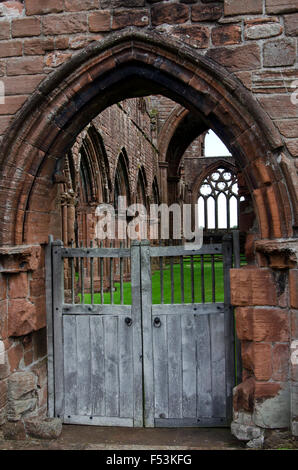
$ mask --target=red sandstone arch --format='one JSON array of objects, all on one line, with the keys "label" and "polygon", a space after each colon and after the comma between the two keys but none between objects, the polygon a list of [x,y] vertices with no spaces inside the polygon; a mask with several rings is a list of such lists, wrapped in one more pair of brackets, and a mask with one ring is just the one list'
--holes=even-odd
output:
[{"label": "red sandstone arch", "polygon": [[[13,122],[1,147],[1,180],[5,182],[0,194],[0,202],[2,227],[0,243],[5,244],[20,244],[24,242],[25,216],[33,200],[37,200],[42,186],[44,194],[52,190],[54,173],[57,163],[73,144],[79,132],[103,109],[125,98],[153,94],[163,94],[176,101],[200,117],[208,127],[214,130],[232,152],[245,176],[252,194],[262,238],[288,236],[292,235],[292,208],[284,177],[277,161],[277,153],[283,145],[278,132],[266,113],[262,110],[253,97],[233,75],[207,57],[202,56],[197,50],[176,40],[153,33],[138,32],[130,29],[124,32],[113,34],[101,41],[92,43],[43,81],[25,104]],[[40,210],[39,204],[35,204],[36,211]]]}]

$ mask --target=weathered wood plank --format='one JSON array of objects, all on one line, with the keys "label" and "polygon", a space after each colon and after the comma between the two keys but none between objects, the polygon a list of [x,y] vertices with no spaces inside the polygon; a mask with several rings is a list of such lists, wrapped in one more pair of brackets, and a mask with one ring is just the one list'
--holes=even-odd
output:
[{"label": "weathered wood plank", "polygon": [[152,316],[165,315],[185,315],[189,314],[204,315],[208,314],[213,315],[219,314],[224,312],[224,308],[225,308],[223,303],[215,303],[217,304],[209,303],[203,304],[173,304],[175,305],[167,304],[156,304],[152,305]]},{"label": "weathered wood plank", "polygon": [[210,338],[209,315],[202,315],[196,318],[197,353],[197,388],[198,392],[197,403],[197,417],[212,418],[212,402],[211,361]]},{"label": "weathered wood plank", "polygon": [[91,415],[92,411],[91,400],[91,362],[90,339],[90,323],[89,325],[90,318],[87,316],[77,316],[76,319],[77,334],[76,338],[77,344],[77,415]]},{"label": "weathered wood plank", "polygon": [[77,374],[78,370],[77,355],[77,340],[76,317],[72,316],[67,317],[63,317],[63,325],[64,347],[64,379],[65,401],[65,415],[75,415],[77,412]]},{"label": "weathered wood plank", "polygon": [[226,372],[225,349],[224,313],[217,316],[210,316],[211,349],[212,387],[212,417],[226,417]]},{"label": "weathered wood plank", "polygon": [[112,305],[104,304],[105,305],[98,304],[90,305],[84,304],[86,305],[76,304],[75,305],[69,304],[63,304],[63,315],[112,315],[116,316],[123,315],[130,315],[131,311],[131,305]]},{"label": "weathered wood plank", "polygon": [[167,319],[163,316],[159,316],[160,322],[160,327],[153,327],[153,344],[154,366],[154,388],[155,410],[155,418],[167,418],[169,411],[169,394],[168,371],[168,356],[167,333]]},{"label": "weathered wood plank", "polygon": [[195,330],[194,315],[181,316],[182,342],[182,359],[183,381],[183,395],[182,399],[183,413],[183,418],[192,418],[197,416],[197,411],[196,407],[197,401],[197,364],[196,360],[197,358],[195,334]]},{"label": "weathered wood plank", "polygon": [[169,388],[168,407],[169,411],[168,414],[169,418],[182,418],[182,353],[181,330],[181,318],[179,314],[175,316],[163,317],[167,322],[168,361],[168,382]]},{"label": "weathered wood plank", "polygon": [[105,342],[104,337],[104,331],[103,318],[96,316],[90,316],[90,337],[91,359],[91,384],[92,416],[105,416],[105,365],[104,361],[105,357],[104,346]]},{"label": "weathered wood plank", "polygon": [[119,372],[118,365],[119,367],[118,350],[118,318],[106,316],[108,317],[104,317],[104,326],[105,348],[105,380],[106,414],[108,416],[119,417]]},{"label": "weathered wood plank", "polygon": [[85,248],[82,247],[78,248],[64,248],[61,253],[62,257],[65,258],[71,257],[78,258],[122,258],[120,257],[126,258],[130,257],[130,249],[126,248]]},{"label": "weathered wood plank", "polygon": [[64,418],[64,423],[68,424],[89,425],[99,426],[106,427],[104,426],[123,427],[133,427],[133,418],[104,417],[82,416],[73,416],[69,419],[66,415]]},{"label": "weathered wood plank", "polygon": [[49,417],[54,417],[54,360],[53,327],[53,290],[52,281],[53,277],[52,266],[52,250],[53,236],[50,234],[48,244],[45,249],[45,272],[46,276],[45,280],[46,286],[46,301],[47,323],[47,334],[48,356],[48,413]]},{"label": "weathered wood plank", "polygon": [[185,427],[226,427],[230,424],[226,419],[220,418],[184,418],[180,419],[155,419],[155,426],[158,427],[174,428]]},{"label": "weathered wood plank", "polygon": [[132,342],[133,336],[133,324],[130,326],[127,325],[124,318],[119,318],[118,322],[119,354],[119,375],[120,395],[119,399],[120,417],[133,417],[134,412],[133,399],[134,394],[133,359],[133,346]]}]

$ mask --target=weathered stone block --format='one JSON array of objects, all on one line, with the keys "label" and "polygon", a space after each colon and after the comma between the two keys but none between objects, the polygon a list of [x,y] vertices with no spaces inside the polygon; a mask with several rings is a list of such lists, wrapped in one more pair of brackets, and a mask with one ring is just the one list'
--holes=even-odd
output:
[{"label": "weathered stone block", "polygon": [[25,440],[26,438],[26,434],[23,422],[19,421],[15,423],[13,422],[8,422],[4,424],[1,428],[1,429],[3,433],[4,439],[9,440]]},{"label": "weathered stone block", "polygon": [[207,55],[220,64],[226,66],[230,70],[234,72],[244,70],[255,70],[259,68],[261,64],[260,59],[260,50],[258,44],[251,44],[247,45],[227,48],[223,47],[214,48],[208,51]]},{"label": "weathered stone block", "polygon": [[189,18],[189,8],[185,5],[176,3],[172,3],[170,6],[166,4],[154,5],[151,11],[151,17],[152,25],[156,26],[165,23],[170,24],[185,23]]},{"label": "weathered stone block", "polygon": [[16,19],[12,21],[12,37],[18,37],[39,36],[41,33],[41,28],[40,19],[38,18],[24,18],[20,19]]},{"label": "weathered stone block", "polygon": [[296,57],[296,52],[295,41],[291,39],[281,39],[273,41],[269,41],[264,44],[263,53],[264,62],[264,66],[269,67],[286,66],[293,65],[295,61]]},{"label": "weathered stone block", "polygon": [[296,2],[291,0],[266,0],[266,12],[270,14],[273,13],[273,14],[286,13],[294,12],[298,11],[298,7]]},{"label": "weathered stone block", "polygon": [[30,394],[32,397],[32,393],[36,390],[36,376],[31,372],[18,372],[11,375],[8,380],[8,389],[9,399],[14,400],[18,400]]},{"label": "weathered stone block", "polygon": [[235,411],[244,410],[248,412],[251,412],[253,408],[254,393],[255,381],[252,377],[250,377],[244,381],[233,389],[233,406]]},{"label": "weathered stone block", "polygon": [[96,11],[98,12],[94,12],[89,15],[89,28],[90,32],[98,32],[109,31],[111,28],[111,15],[110,11]]},{"label": "weathered stone block", "polygon": [[113,15],[112,28],[113,30],[117,29],[121,29],[127,26],[139,26],[137,27],[147,26],[149,23],[149,10],[131,10],[116,10]]},{"label": "weathered stone block", "polygon": [[290,304],[292,308],[297,309],[298,309],[298,269],[293,269],[289,271],[289,280],[290,300]]},{"label": "weathered stone block", "polygon": [[212,33],[211,35],[213,44],[216,45],[230,45],[237,44],[241,42],[241,27],[237,25],[222,25],[224,26],[219,26],[212,29]]},{"label": "weathered stone block", "polygon": [[221,16],[223,12],[223,10],[222,6],[215,5],[208,5],[204,6],[200,5],[194,5],[192,9],[191,18],[193,22],[202,22],[206,21],[211,22],[218,20]]},{"label": "weathered stone block", "polygon": [[224,3],[224,14],[227,16],[235,15],[250,14],[262,13],[263,9],[262,2],[262,0],[225,0]]},{"label": "weathered stone block", "polygon": [[284,18],[285,32],[287,36],[298,36],[298,13],[294,14],[284,15]]},{"label": "weathered stone block", "polygon": [[256,25],[247,26],[245,29],[245,38],[254,40],[263,39],[280,35],[283,31],[282,27],[280,23],[274,22],[275,23],[254,24]]},{"label": "weathered stone block", "polygon": [[272,375],[271,348],[271,344],[259,343],[254,343],[251,342],[247,343],[242,343],[242,363],[244,368],[253,372],[257,380],[269,380]]},{"label": "weathered stone block", "polygon": [[37,398],[27,398],[29,399],[19,400],[10,400],[8,403],[8,409],[7,414],[9,422],[10,421],[17,421],[21,420],[22,417],[36,409],[37,402]]},{"label": "weathered stone block", "polygon": [[275,306],[277,303],[277,297],[276,288],[272,272],[266,268],[248,268],[246,269],[231,269],[230,273],[231,285],[231,301],[232,305],[239,306],[266,305],[270,305]]},{"label": "weathered stone block", "polygon": [[20,274],[16,274],[9,277],[8,290],[8,294],[10,299],[23,298],[27,297],[28,293],[28,277],[27,273],[18,273]]},{"label": "weathered stone block", "polygon": [[250,425],[239,424],[234,422],[232,422],[231,427],[231,433],[238,439],[244,441],[250,441],[253,439],[261,438],[259,437],[263,434],[263,430],[256,426]]},{"label": "weathered stone block", "polygon": [[25,429],[28,435],[33,438],[44,439],[57,439],[61,435],[62,429],[62,423],[60,419],[56,418],[41,419],[39,418],[30,418],[25,420]]},{"label": "weathered stone block", "polygon": [[281,388],[279,392],[275,397],[264,400],[264,399],[255,402],[254,408],[253,419],[255,424],[263,428],[286,428],[290,426],[290,396],[288,384],[284,384],[283,388]]},{"label": "weathered stone block", "polygon": [[34,15],[52,13],[58,13],[63,11],[63,0],[43,0],[41,3],[40,0],[26,0],[25,6],[26,8],[26,14],[29,15]]},{"label": "weathered stone block", "polygon": [[37,318],[35,305],[25,299],[16,299],[9,301],[8,314],[8,336],[22,336],[27,334],[37,329]]},{"label": "weathered stone block", "polygon": [[273,371],[272,376],[273,380],[285,382],[288,378],[289,373],[290,357],[290,352],[288,344],[276,344],[273,348],[273,352],[272,363]]},{"label": "weathered stone block", "polygon": [[264,308],[238,307],[235,312],[237,335],[239,339],[249,341],[288,341],[289,337],[289,327],[288,312],[284,310],[276,308]]}]

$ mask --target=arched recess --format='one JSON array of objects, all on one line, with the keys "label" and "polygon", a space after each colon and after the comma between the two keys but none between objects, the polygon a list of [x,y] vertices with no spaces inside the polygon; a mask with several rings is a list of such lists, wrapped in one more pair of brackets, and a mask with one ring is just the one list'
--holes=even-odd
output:
[{"label": "arched recess", "polygon": [[[43,81],[18,114],[2,143],[1,154],[1,180],[6,181],[5,188],[1,188],[0,200],[2,228],[0,243],[5,244],[20,244],[24,242],[26,213],[31,210],[42,189],[45,194],[53,190],[53,176],[57,163],[73,144],[79,132],[103,109],[125,98],[155,94],[162,94],[184,106],[201,119],[207,127],[213,129],[235,157],[247,181],[253,198],[262,238],[291,236],[293,219],[290,197],[277,159],[282,145],[279,133],[269,118],[252,96],[234,76],[221,66],[204,56],[196,49],[168,36],[128,29],[124,32],[112,34],[103,40],[91,44]],[[39,205],[35,204],[35,212],[39,212]],[[47,242],[42,236],[38,242]]]},{"label": "arched recess", "polygon": [[115,172],[114,181],[114,193],[113,198],[114,206],[117,212],[118,206],[118,197],[122,196],[126,198],[126,204],[130,206],[131,200],[131,194],[129,180],[129,160],[125,148],[122,149],[119,155]]},{"label": "arched recess", "polygon": [[136,190],[135,194],[136,198],[136,203],[138,204],[143,204],[146,208],[148,204],[147,189],[148,184],[147,183],[147,179],[146,175],[145,168],[142,166],[139,170],[137,178]]}]

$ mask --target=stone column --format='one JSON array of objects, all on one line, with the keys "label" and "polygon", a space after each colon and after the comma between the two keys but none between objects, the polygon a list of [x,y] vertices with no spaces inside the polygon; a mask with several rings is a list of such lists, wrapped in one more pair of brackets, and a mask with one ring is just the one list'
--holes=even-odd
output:
[{"label": "stone column", "polygon": [[163,203],[167,204],[168,202],[168,163],[166,162],[159,162],[159,168],[160,184],[159,182],[160,188],[160,202]]}]

